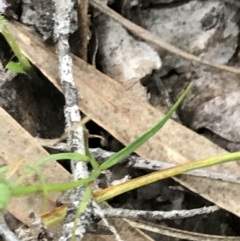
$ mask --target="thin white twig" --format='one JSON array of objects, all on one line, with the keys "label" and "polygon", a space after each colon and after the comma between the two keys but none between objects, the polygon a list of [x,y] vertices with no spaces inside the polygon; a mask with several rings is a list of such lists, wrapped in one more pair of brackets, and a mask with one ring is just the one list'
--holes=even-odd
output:
[{"label": "thin white twig", "polygon": [[162,211],[152,211],[138,210],[134,210],[111,208],[102,210],[105,216],[108,217],[116,217],[125,218],[140,219],[157,220],[182,219],[192,217],[198,215],[204,214],[208,214],[216,211],[220,209],[220,208],[214,205],[214,206],[205,207],[188,210],[182,210]]},{"label": "thin white twig", "polygon": [[[70,24],[71,20],[70,17],[73,10],[74,2],[73,0],[55,0],[55,18],[54,35],[58,54],[59,62],[59,68],[61,84],[63,92],[65,99],[65,105],[64,110],[66,125],[66,130],[75,124],[81,121],[81,118],[78,106],[77,95],[77,91],[73,76],[72,69],[72,59],[70,53],[68,39],[70,31]],[[75,130],[68,132],[68,137],[67,142],[69,147],[72,152],[77,152],[85,155],[85,148],[84,133],[83,128],[80,124]],[[88,169],[86,163],[82,162],[77,162],[71,161],[71,168],[74,181],[75,180],[88,177]],[[91,208],[88,206],[80,218],[85,220],[85,222],[79,222],[77,228],[76,233],[80,241],[84,237],[86,230],[86,225],[90,223],[91,217]],[[65,223],[63,226],[63,234],[60,240],[63,241],[71,240],[73,224],[72,223]],[[77,202],[76,207],[77,207],[80,201],[84,191],[84,187],[79,187],[76,191],[75,197],[80,197]],[[77,200],[71,200],[73,202]]]},{"label": "thin white twig", "polygon": [[[69,52],[69,47],[68,38],[70,31],[70,14],[73,8],[74,0],[62,1],[55,0],[56,13],[55,16],[55,38],[57,42],[57,49],[59,60],[59,67],[61,83],[63,91],[65,98],[65,105],[64,110],[66,125],[66,130],[76,123],[80,122],[81,118],[78,106],[78,102],[76,86],[74,80],[72,70],[72,59]],[[84,137],[83,128],[80,124],[75,130],[69,132],[68,139],[68,144],[71,150],[72,151],[81,153],[85,155]],[[85,178],[88,176],[88,172],[86,163],[82,162],[72,162],[73,179],[76,180],[80,178]]]},{"label": "thin white twig", "polygon": [[20,241],[14,233],[8,228],[6,224],[0,224],[0,238],[1,236],[4,240],[9,241]]},{"label": "thin white twig", "polygon": [[99,205],[95,205],[95,203],[92,205],[94,205],[94,209],[95,215],[101,218],[105,225],[112,233],[117,241],[124,241],[120,236],[118,232],[114,226],[110,225],[110,224],[106,218],[104,212],[103,213],[103,209],[100,208]]},{"label": "thin white twig", "polygon": [[[74,125],[81,122],[81,118],[78,105],[77,91],[72,72],[72,60],[70,53],[68,39],[70,31],[70,14],[73,10],[74,2],[73,0],[55,0],[55,25],[54,32],[59,60],[59,67],[62,90],[65,97],[65,105],[64,110],[66,125],[65,131],[69,133],[67,141],[68,148],[73,152],[77,152],[83,154],[86,152],[85,148],[84,133],[83,126],[80,125],[75,129],[68,131]],[[90,203],[81,215],[75,233],[79,240],[83,238],[86,232],[86,227],[90,225],[93,221],[92,218],[92,214],[94,208],[98,207],[98,212],[101,213],[101,209],[93,200]],[[74,180],[85,178],[89,176],[87,165],[85,162],[77,162],[71,161],[71,168]],[[63,227],[63,235],[60,239],[60,241],[66,241],[71,239],[72,234],[73,222],[74,216],[70,210],[69,211],[66,216],[66,222]],[[84,187],[80,187],[73,191],[75,192],[71,201],[69,200],[76,209],[82,199],[84,191]],[[101,214],[103,218],[105,214]]]}]

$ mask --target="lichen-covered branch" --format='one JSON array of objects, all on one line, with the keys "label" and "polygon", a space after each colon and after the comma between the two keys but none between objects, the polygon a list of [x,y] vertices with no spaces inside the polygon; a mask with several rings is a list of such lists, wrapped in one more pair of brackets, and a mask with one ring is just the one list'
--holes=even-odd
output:
[{"label": "lichen-covered branch", "polygon": [[188,210],[181,210],[161,211],[152,211],[138,210],[118,209],[114,208],[104,209],[103,212],[106,217],[112,217],[129,218],[140,219],[159,220],[180,219],[192,217],[197,215],[208,214],[216,211],[220,209],[218,207],[214,205],[214,206],[205,207]]},{"label": "lichen-covered branch", "polygon": [[[65,97],[65,105],[64,110],[66,125],[65,130],[68,134],[67,143],[69,151],[85,154],[86,150],[85,149],[84,131],[82,126],[80,125],[73,129],[71,127],[81,122],[81,118],[78,106],[77,91],[72,72],[72,59],[70,55],[69,44],[68,39],[70,31],[70,14],[73,9],[74,4],[73,0],[55,0],[55,25],[54,32],[59,62],[59,70],[62,89]],[[97,211],[101,215],[102,219],[105,215],[101,213],[101,208],[93,200],[91,202],[80,216],[75,234],[78,238],[78,240],[82,240],[86,232],[86,227],[91,227],[93,214]],[[75,218],[75,213],[73,214],[70,209],[69,209],[65,219],[65,223],[63,227],[63,235],[60,237],[60,241],[67,241],[71,239],[72,235],[72,230],[74,225],[73,221]],[[85,162],[77,162],[71,161],[71,168],[74,180],[85,178],[89,176],[87,165]],[[70,204],[69,207],[77,209],[78,206],[82,199],[85,187],[80,187],[73,191],[69,199]],[[116,238],[120,241],[121,239],[113,227],[109,225],[106,226],[114,232]]]},{"label": "lichen-covered branch", "polygon": [[[64,115],[65,113],[66,130],[76,123],[80,122],[81,118],[78,106],[77,95],[77,91],[73,76],[72,69],[72,59],[70,55],[69,44],[68,39],[70,31],[70,15],[73,10],[74,2],[73,0],[55,0],[55,16],[54,37],[56,42],[56,46],[58,55],[59,65],[59,69],[61,84],[65,100]],[[75,130],[69,131],[67,141],[69,147],[71,151],[80,153],[85,155],[84,137],[83,126],[78,126]],[[86,163],[82,162],[77,162],[71,161],[71,166],[73,178],[75,180],[88,177],[89,174]],[[76,232],[77,235],[80,240],[83,238],[86,231],[86,225],[90,222],[91,214],[91,208],[87,207],[82,215],[81,219],[85,220],[85,222],[79,222]],[[63,236],[59,239],[62,241],[66,241],[71,239],[72,234],[73,222],[69,223],[65,223],[63,227]],[[85,188],[79,187],[74,198],[78,197],[78,201],[76,204],[75,200],[71,200],[77,208]]]},{"label": "lichen-covered branch", "polygon": [[9,241],[20,241],[16,236],[6,225],[7,224],[0,224],[0,238],[1,236],[4,240]]}]

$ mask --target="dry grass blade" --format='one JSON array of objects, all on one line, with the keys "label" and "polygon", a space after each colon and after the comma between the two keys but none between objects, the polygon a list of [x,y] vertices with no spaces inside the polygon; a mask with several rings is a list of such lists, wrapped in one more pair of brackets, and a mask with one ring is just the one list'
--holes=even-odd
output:
[{"label": "dry grass blade", "polygon": [[24,159],[19,157],[17,160],[10,164],[10,167],[6,175],[7,180],[8,179],[10,178],[16,173],[23,161],[23,160]]},{"label": "dry grass blade", "polygon": [[[15,174],[17,179],[21,173],[18,168],[23,159],[25,164],[30,164],[36,160],[37,160],[48,155],[48,153],[39,145],[37,143],[33,137],[26,131],[9,115],[0,107],[0,145],[2,150],[5,150],[0,155],[5,162],[4,164],[9,165],[15,167],[10,170],[9,176]],[[33,211],[37,213],[41,213],[42,194],[36,194],[32,195],[18,198],[14,198],[10,204],[8,209],[11,213],[25,224],[30,225],[32,221],[29,217],[29,212]],[[61,167],[58,163],[50,162],[52,163],[45,164],[43,168],[43,176],[47,182],[59,182],[64,181],[66,182],[70,180],[70,176],[66,170]],[[48,198],[49,202],[46,208],[51,209],[55,207],[55,202],[59,196],[59,192],[54,194],[50,194]],[[29,184],[36,184],[38,179],[35,175],[25,180]],[[58,173],[58,175],[53,175],[53,173]],[[15,163],[14,160],[18,160]]]},{"label": "dry grass blade", "polygon": [[160,225],[158,225],[151,223],[143,221],[137,222],[133,221],[129,221],[130,224],[135,227],[141,229],[167,236],[180,239],[196,241],[240,241],[240,237],[222,236],[211,235],[203,234],[192,232],[176,229]]},{"label": "dry grass blade", "polygon": [[99,202],[105,201],[116,196],[129,191],[143,186],[166,178],[173,177],[182,173],[195,170],[212,166],[219,164],[235,161],[236,162],[240,157],[240,152],[233,153],[222,155],[197,161],[191,161],[187,163],[173,167],[168,168],[163,170],[156,171],[127,181],[114,186],[110,186],[104,189],[98,191],[94,193],[95,199]]}]

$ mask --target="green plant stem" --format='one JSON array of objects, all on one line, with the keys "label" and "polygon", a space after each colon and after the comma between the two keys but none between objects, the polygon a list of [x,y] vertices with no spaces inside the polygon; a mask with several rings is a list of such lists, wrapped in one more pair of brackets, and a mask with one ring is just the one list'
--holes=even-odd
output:
[{"label": "green plant stem", "polygon": [[[89,161],[89,157],[81,154],[79,153],[61,153],[59,154],[53,154],[46,157],[42,158],[41,159],[37,161],[33,164],[31,165],[35,168],[37,168],[41,166],[46,163],[48,163],[54,161],[60,160],[69,159],[76,161],[82,161],[87,162]],[[18,184],[20,184],[26,177],[32,173],[31,171],[25,171],[17,181]],[[1,170],[0,168],[0,172],[1,174]]]},{"label": "green plant stem", "polygon": [[79,219],[81,215],[87,207],[87,206],[89,203],[91,199],[92,195],[92,190],[91,185],[87,185],[86,188],[86,189],[83,196],[81,201],[76,212],[75,216],[74,225],[72,231],[72,237],[71,241],[75,241],[76,239],[75,232],[77,228],[77,225],[79,221]]},{"label": "green plant stem", "polygon": [[83,126],[84,134],[84,138],[86,153],[86,155],[89,159],[89,161],[92,166],[94,170],[98,170],[100,166],[93,155],[90,151],[89,149],[89,145],[88,141],[89,133],[84,124]]},{"label": "green plant stem", "polygon": [[179,106],[188,93],[192,86],[191,82],[186,89],[177,101],[160,122],[146,132],[140,137],[127,146],[123,149],[112,156],[106,161],[102,164],[101,163],[100,168],[101,170],[105,170],[111,167],[116,164],[121,160],[122,160],[127,156],[133,152],[142,145],[160,130],[171,117],[174,112]]},{"label": "green plant stem", "polygon": [[35,75],[35,74],[29,61],[28,60],[21,51],[16,41],[9,31],[6,25],[6,21],[3,16],[0,16],[0,20],[1,26],[0,31],[1,33],[4,37],[10,46],[12,50],[17,57],[20,63],[25,71]]},{"label": "green plant stem", "polygon": [[187,172],[202,168],[209,167],[214,165],[221,164],[233,161],[236,161],[240,159],[240,151],[235,153],[231,153],[213,157],[202,160],[187,163],[174,167],[163,170],[161,170],[142,176],[118,185],[101,190],[95,193],[94,195],[97,202],[102,202],[124,193],[132,190],[152,183],[166,178],[171,177]]},{"label": "green plant stem", "polygon": [[89,183],[94,181],[100,174],[100,170],[96,170],[87,178],[83,179],[66,183],[50,184],[45,185],[44,189],[42,185],[34,185],[26,186],[16,185],[12,186],[10,191],[12,196],[22,196],[27,195],[41,191],[45,190],[47,192],[58,192],[67,191],[76,188],[80,186],[86,185]]}]

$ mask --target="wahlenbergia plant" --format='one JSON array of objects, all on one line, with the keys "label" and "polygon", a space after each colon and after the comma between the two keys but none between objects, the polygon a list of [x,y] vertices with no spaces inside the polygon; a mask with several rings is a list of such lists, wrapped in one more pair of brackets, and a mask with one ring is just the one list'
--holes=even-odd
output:
[{"label": "wahlenbergia plant", "polygon": [[[141,136],[141,137],[134,141],[128,146],[111,157],[99,166],[94,165],[94,169],[91,175],[87,178],[79,180],[66,183],[59,183],[51,184],[47,183],[43,185],[42,184],[26,186],[19,184],[29,173],[29,169],[25,172],[27,173],[23,175],[18,182],[12,183],[8,182],[6,178],[2,180],[1,184],[0,195],[7,196],[9,201],[9,196],[13,197],[18,196],[27,195],[41,191],[48,192],[57,192],[66,191],[77,187],[83,185],[87,185],[97,179],[101,172],[111,167],[133,152],[155,134],[167,121],[180,104],[190,89],[190,85],[184,92],[176,103],[159,123]],[[91,163],[96,163],[96,161],[89,161],[95,157],[91,156],[85,156],[80,154],[74,153],[63,153],[49,156],[38,161],[32,167],[38,167],[44,163],[48,161],[64,159],[70,158],[75,160],[88,161]],[[1,200],[0,207],[2,208],[6,208],[7,200]],[[7,172],[8,168],[4,167],[0,170],[1,173]]]},{"label": "wahlenbergia plant", "polygon": [[[190,84],[179,99],[169,111],[163,119],[152,128],[136,140],[122,150],[115,154],[102,164],[98,165],[94,157],[87,151],[87,156],[76,153],[66,153],[51,155],[36,162],[30,167],[21,166],[25,169],[25,173],[15,182],[11,181],[9,173],[12,173],[14,168],[16,169],[16,165],[11,165],[0,168],[0,210],[6,210],[7,206],[12,198],[19,196],[28,195],[41,191],[46,195],[49,192],[56,192],[65,191],[76,188],[82,185],[87,186],[86,192],[78,210],[78,214],[82,212],[92,196],[91,187],[90,183],[97,179],[101,172],[113,166],[130,154],[143,144],[164,126],[164,125],[178,107],[192,86]],[[240,152],[227,154],[198,161],[192,161],[188,163],[164,170],[155,172],[132,180],[125,183],[96,192],[93,195],[97,202],[101,202],[128,191],[153,182],[189,171],[222,163],[238,160],[240,159]],[[53,183],[55,184],[46,183],[41,176],[41,173],[37,173],[42,183],[35,185],[25,186],[21,184],[26,177],[34,172],[43,164],[50,161],[62,160],[63,159],[68,159],[89,162],[93,167],[93,173],[87,178],[76,181],[72,181],[67,183]],[[0,31],[6,39],[15,54],[19,59],[19,63],[8,65],[12,71],[22,73],[32,73],[32,67],[26,57],[21,52],[13,37],[9,33],[5,25],[5,20],[0,16]]]}]

